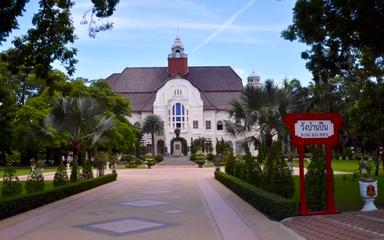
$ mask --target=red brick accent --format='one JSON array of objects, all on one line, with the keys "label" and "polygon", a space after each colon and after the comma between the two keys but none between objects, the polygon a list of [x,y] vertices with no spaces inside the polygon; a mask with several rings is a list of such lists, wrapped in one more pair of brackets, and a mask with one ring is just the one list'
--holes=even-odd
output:
[{"label": "red brick accent", "polygon": [[171,76],[172,75],[178,74],[185,75],[189,72],[188,65],[188,58],[184,57],[180,57],[182,58],[168,58],[168,72]]}]

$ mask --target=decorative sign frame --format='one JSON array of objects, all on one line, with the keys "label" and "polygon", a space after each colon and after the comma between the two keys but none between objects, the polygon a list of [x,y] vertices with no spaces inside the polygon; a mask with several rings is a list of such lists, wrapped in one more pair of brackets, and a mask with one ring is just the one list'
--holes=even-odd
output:
[{"label": "decorative sign frame", "polygon": [[[331,162],[331,149],[338,144],[338,134],[342,123],[342,119],[340,115],[336,113],[300,113],[298,114],[289,114],[284,117],[284,122],[289,128],[291,143],[298,148],[299,156],[300,191],[300,208],[299,210],[301,215],[307,215],[324,214],[337,213],[333,193],[334,189]],[[307,202],[305,194],[304,156],[304,152],[305,146],[311,144],[321,144],[325,145],[326,155],[325,153],[327,181],[327,208],[325,211],[317,212],[308,212]]]}]

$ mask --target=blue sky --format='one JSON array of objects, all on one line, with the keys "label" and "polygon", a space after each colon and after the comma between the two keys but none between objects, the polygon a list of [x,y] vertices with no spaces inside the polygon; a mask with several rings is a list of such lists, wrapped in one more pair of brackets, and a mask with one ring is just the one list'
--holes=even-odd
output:
[{"label": "blue sky", "polygon": [[[291,0],[188,0],[121,0],[114,15],[109,20],[115,24],[112,30],[100,33],[94,39],[89,37],[87,27],[80,24],[83,15],[91,6],[91,0],[78,0],[73,8],[73,17],[78,39],[74,45],[78,50],[76,72],[73,77],[83,77],[91,79],[105,78],[113,73],[120,72],[126,67],[147,66],[167,66],[167,55],[179,29],[179,35],[184,44],[185,51],[189,56],[189,66],[231,66],[246,82],[246,77],[253,71],[260,75],[262,80],[274,79],[275,83],[280,83],[286,76],[288,79],[297,78],[306,86],[312,77],[305,67],[305,62],[300,58],[300,54],[307,46],[297,42],[290,42],[281,38],[281,32],[292,22],[292,11],[295,1]],[[37,7],[37,0],[31,0],[27,5],[27,10],[20,20],[20,30],[14,31],[13,36],[25,33],[26,29],[31,26],[31,18]],[[4,49],[10,46],[9,42],[0,47]],[[60,68],[59,64],[55,63],[55,67]]]}]

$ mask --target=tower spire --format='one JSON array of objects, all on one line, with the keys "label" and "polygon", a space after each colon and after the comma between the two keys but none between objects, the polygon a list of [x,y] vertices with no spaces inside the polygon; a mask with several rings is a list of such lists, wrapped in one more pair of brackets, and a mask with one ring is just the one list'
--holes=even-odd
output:
[{"label": "tower spire", "polygon": [[188,73],[189,72],[188,65],[188,58],[187,54],[184,53],[184,47],[182,42],[178,34],[178,27],[177,30],[177,35],[171,47],[171,54],[168,55],[168,72],[171,76],[177,73],[184,75]]}]

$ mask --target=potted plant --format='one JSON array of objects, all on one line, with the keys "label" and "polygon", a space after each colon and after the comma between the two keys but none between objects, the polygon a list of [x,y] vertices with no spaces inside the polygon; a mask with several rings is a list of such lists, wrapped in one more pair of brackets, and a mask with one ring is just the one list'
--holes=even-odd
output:
[{"label": "potted plant", "polygon": [[358,174],[360,178],[359,183],[360,190],[360,194],[364,201],[365,201],[365,205],[361,211],[368,211],[377,210],[376,206],[374,205],[374,201],[377,196],[378,192],[376,191],[378,190],[377,185],[377,180],[374,179],[372,175],[372,171],[373,169],[371,161],[366,157],[359,159],[359,165]]},{"label": "potted plant", "polygon": [[205,162],[205,160],[206,160],[203,152],[202,151],[198,151],[196,154],[195,159],[195,163],[199,165],[197,166],[201,168],[204,166]]}]

